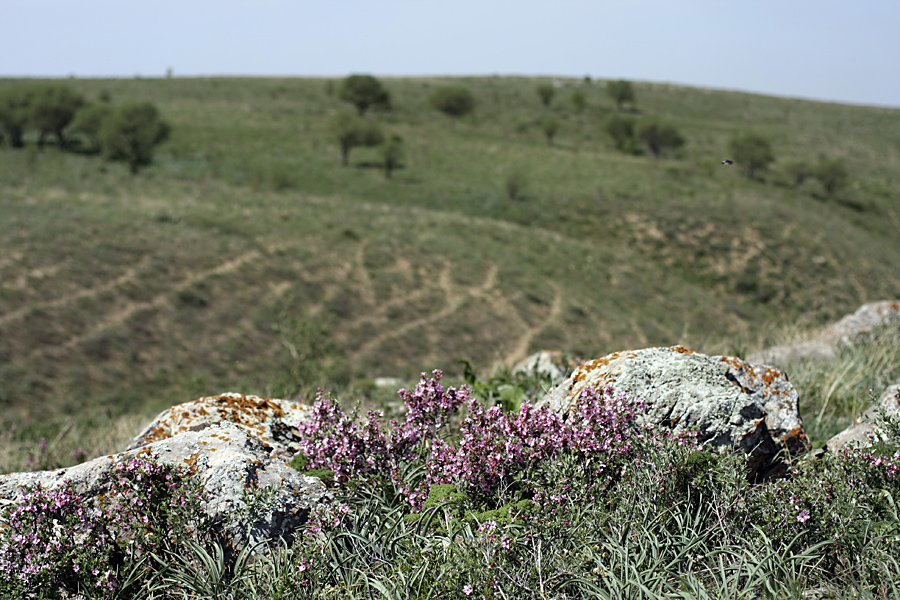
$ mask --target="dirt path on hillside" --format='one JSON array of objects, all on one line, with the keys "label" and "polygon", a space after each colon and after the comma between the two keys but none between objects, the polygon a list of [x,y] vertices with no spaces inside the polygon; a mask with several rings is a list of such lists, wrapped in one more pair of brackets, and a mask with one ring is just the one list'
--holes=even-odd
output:
[{"label": "dirt path on hillside", "polygon": [[[557,286],[553,284],[554,292],[554,296],[551,302],[549,310],[545,318],[539,324],[532,326],[528,326],[525,322],[520,319],[524,332],[512,348],[506,355],[503,360],[505,365],[512,366],[528,356],[530,345],[534,337],[558,318],[561,313],[563,304],[561,292]],[[514,307],[510,306],[511,311]]]}]

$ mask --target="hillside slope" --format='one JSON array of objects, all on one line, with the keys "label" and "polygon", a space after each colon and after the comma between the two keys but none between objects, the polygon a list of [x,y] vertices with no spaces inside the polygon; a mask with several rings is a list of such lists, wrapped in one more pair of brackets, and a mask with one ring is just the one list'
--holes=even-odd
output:
[{"label": "hillside slope", "polygon": [[[446,79],[387,79],[395,110],[367,117],[404,139],[405,165],[386,180],[376,149],[354,149],[350,167],[342,168],[327,120],[342,108],[328,80],[276,79],[75,80],[68,82],[92,100],[107,92],[115,102],[139,98],[155,102],[174,132],[151,167],[132,178],[123,165],[53,148],[0,149],[0,419],[8,424],[57,424],[64,419],[139,410],[149,413],[187,398],[227,390],[291,396],[325,381],[346,383],[384,375],[410,377],[434,366],[457,372],[462,358],[483,369],[548,346],[596,357],[621,348],[745,337],[769,323],[825,323],[871,300],[900,298],[900,110],[828,104],[655,84],[637,84],[637,122],[655,117],[676,125],[688,142],[676,155],[655,159],[616,152],[602,125],[615,111],[600,82],[559,80],[554,105],[544,109],[534,89],[544,80],[517,78],[453,79],[476,93],[477,111],[453,127],[427,104],[428,95]],[[747,180],[738,169],[721,165],[731,135],[749,131],[769,137],[778,160],[760,180]],[[799,160],[815,163],[821,156],[844,159],[851,183],[831,198],[813,180],[794,187],[785,166]],[[509,200],[503,186],[512,172],[524,173],[524,198]],[[537,123],[550,114],[562,123],[553,145],[548,145]],[[586,92],[587,108],[577,112],[568,101],[575,88]]]}]

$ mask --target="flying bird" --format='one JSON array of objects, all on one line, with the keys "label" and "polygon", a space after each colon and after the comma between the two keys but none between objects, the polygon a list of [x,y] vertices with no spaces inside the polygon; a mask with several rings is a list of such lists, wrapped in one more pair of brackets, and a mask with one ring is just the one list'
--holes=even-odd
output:
[{"label": "flying bird", "polygon": [[725,165],[730,165],[734,164],[732,160],[726,159],[724,160],[722,160],[722,164]]}]

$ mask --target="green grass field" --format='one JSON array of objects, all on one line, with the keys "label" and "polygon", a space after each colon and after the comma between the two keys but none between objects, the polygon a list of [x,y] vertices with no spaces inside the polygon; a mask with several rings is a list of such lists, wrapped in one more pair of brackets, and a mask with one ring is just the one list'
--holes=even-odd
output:
[{"label": "green grass field", "polygon": [[[395,109],[368,115],[388,133],[403,136],[406,159],[390,180],[384,176],[376,149],[355,149],[345,169],[327,122],[344,107],[333,92],[339,82],[320,79],[136,79],[67,81],[92,102],[107,92],[113,101],[150,100],[172,126],[172,137],[157,150],[155,163],[132,177],[126,166],[83,153],[36,149],[33,134],[22,151],[0,146],[0,428],[23,438],[54,437],[67,422],[84,431],[125,414],[151,416],[166,406],[225,390],[280,396],[306,393],[319,384],[365,389],[377,375],[412,379],[435,366],[457,375],[463,358],[484,372],[543,348],[560,348],[588,358],[627,348],[683,343],[698,349],[765,345],[781,325],[818,326],[853,310],[862,302],[900,297],[900,111],[645,83],[636,83],[636,120],[659,118],[677,127],[688,142],[676,155],[659,159],[616,152],[603,124],[616,110],[599,81],[485,77],[454,79],[476,95],[476,110],[453,127],[426,99],[446,79],[386,79]],[[769,138],[777,161],[760,180],[747,180],[737,168],[722,166],[730,137],[747,131]],[[795,188],[784,167],[799,160],[815,163],[821,156],[845,160],[850,185],[828,198],[815,180]],[[553,147],[548,145],[537,123],[550,112],[562,122]],[[515,172],[525,180],[522,199],[508,199],[504,182]],[[552,80],[558,85],[552,106],[543,108],[535,88]],[[576,88],[587,95],[587,107],[579,113],[569,100]]]}]

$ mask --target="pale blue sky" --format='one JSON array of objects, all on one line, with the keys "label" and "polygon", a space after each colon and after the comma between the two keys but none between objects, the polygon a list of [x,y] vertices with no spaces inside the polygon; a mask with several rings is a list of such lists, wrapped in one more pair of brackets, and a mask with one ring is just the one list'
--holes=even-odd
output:
[{"label": "pale blue sky", "polygon": [[171,67],[176,76],[219,75],[343,76],[355,72],[384,76],[427,75],[546,75],[625,79],[686,84],[824,100],[900,107],[900,0],[555,0],[213,0],[0,0],[0,19],[3,23],[0,76],[162,76]]}]

